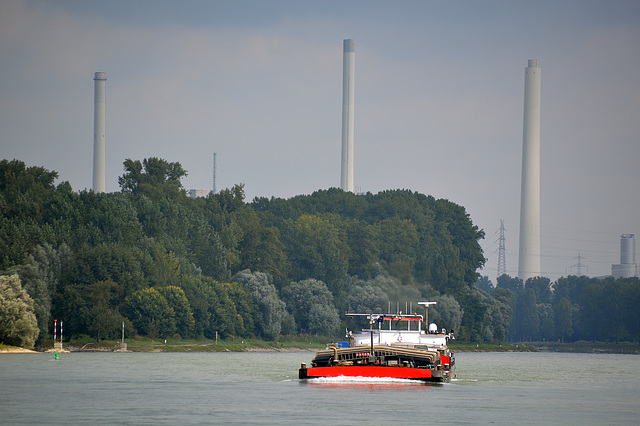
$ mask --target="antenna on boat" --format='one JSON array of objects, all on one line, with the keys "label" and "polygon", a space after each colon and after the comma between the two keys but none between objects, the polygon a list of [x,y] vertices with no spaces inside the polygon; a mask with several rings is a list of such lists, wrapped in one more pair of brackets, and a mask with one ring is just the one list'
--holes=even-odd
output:
[{"label": "antenna on boat", "polygon": [[428,328],[429,324],[428,319],[428,314],[429,306],[438,304],[436,303],[438,302],[418,302],[419,305],[421,305],[425,306],[426,315],[425,316],[425,329],[428,333]]}]

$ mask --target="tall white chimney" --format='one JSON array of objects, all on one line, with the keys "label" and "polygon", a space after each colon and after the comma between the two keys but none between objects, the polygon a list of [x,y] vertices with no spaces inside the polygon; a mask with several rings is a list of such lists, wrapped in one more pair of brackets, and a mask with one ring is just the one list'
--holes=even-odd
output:
[{"label": "tall white chimney", "polygon": [[541,70],[538,66],[538,60],[529,60],[525,73],[523,136],[521,196],[518,277],[524,281],[531,277],[541,276],[540,196],[540,138],[541,90]]},{"label": "tall white chimney", "polygon": [[102,72],[96,72],[94,79],[94,141],[93,164],[93,191],[97,193],[102,193],[106,191],[105,178],[105,119],[106,103],[105,99],[106,73]]},{"label": "tall white chimney", "polygon": [[343,92],[342,115],[342,145],[341,168],[341,188],[345,191],[354,192],[354,125],[355,61],[355,45],[353,40],[349,39],[344,39],[343,64]]}]

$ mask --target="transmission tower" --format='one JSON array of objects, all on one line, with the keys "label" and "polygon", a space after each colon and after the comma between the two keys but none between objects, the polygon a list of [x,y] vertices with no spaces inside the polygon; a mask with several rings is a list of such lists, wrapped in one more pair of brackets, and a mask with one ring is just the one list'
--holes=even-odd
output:
[{"label": "transmission tower", "polygon": [[506,273],[505,247],[505,234],[504,221],[505,220],[501,219],[500,234],[499,239],[498,260],[497,271],[497,275],[496,279],[502,275]]},{"label": "transmission tower", "polygon": [[585,258],[581,256],[580,252],[576,260],[578,260],[577,264],[571,265],[570,270],[573,270],[573,268],[576,268],[577,272],[577,276],[581,276],[585,274],[582,273],[582,269],[585,268],[588,270],[588,266],[584,265],[582,262]]}]

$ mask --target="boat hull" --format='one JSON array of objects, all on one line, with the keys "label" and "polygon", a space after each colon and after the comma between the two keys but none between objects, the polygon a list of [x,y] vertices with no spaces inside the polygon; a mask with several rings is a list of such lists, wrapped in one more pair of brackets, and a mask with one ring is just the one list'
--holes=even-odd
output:
[{"label": "boat hull", "polygon": [[436,370],[421,368],[416,368],[393,366],[359,365],[351,366],[339,366],[299,368],[299,379],[325,378],[346,377],[387,378],[416,380],[428,382],[445,382],[445,373],[441,370]]}]

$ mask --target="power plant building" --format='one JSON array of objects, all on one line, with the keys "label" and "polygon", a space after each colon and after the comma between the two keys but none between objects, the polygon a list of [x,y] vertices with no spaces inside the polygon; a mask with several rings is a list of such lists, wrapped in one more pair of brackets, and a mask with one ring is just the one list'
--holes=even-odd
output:
[{"label": "power plant building", "polygon": [[204,189],[190,189],[189,192],[189,197],[192,198],[203,198],[207,196],[208,195],[208,191]]},{"label": "power plant building", "polygon": [[638,277],[638,267],[635,258],[635,238],[634,234],[622,234],[620,242],[620,264],[616,264],[612,265],[612,276],[615,278],[625,278]]}]

